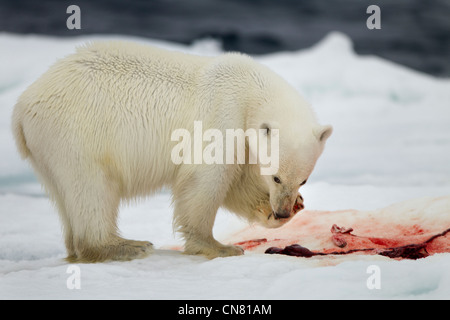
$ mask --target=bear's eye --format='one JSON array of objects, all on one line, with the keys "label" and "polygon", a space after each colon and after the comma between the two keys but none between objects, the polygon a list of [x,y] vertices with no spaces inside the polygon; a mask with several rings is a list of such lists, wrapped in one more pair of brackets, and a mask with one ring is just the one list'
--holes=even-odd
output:
[{"label": "bear's eye", "polygon": [[274,176],[273,179],[275,183],[280,184],[281,184],[281,180],[276,176]]},{"label": "bear's eye", "polygon": [[307,180],[305,180],[299,185],[302,186],[305,184],[306,184]]}]

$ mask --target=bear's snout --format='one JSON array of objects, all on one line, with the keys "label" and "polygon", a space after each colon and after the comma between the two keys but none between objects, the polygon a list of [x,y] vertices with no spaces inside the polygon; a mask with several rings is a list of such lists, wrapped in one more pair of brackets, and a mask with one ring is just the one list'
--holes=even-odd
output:
[{"label": "bear's snout", "polygon": [[275,219],[286,219],[291,217],[291,215],[294,215],[304,207],[303,204],[303,199],[299,193],[298,193],[294,201],[290,195],[283,197],[281,201],[279,201],[278,206],[278,207],[274,212],[273,214]]},{"label": "bear's snout", "polygon": [[274,212],[274,215],[275,219],[285,219],[290,217],[291,213],[291,209],[284,209],[284,210],[276,212]]},{"label": "bear's snout", "polygon": [[300,194],[301,193],[298,193],[293,206],[292,207],[288,197],[284,199],[285,201],[281,203],[280,208],[279,210],[274,211],[273,215],[275,219],[286,219],[290,217],[303,209],[304,209],[303,198]]}]

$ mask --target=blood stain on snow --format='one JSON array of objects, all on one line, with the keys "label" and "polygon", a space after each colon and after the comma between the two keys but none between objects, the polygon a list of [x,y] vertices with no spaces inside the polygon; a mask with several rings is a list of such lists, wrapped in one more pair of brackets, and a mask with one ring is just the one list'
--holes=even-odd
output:
[{"label": "blood stain on snow", "polygon": [[[445,230],[442,232],[434,235],[426,240],[419,243],[413,243],[402,245],[398,245],[403,241],[394,239],[367,238],[357,236],[350,233],[353,229],[349,229],[344,232],[342,232],[342,228],[336,229],[334,224],[332,229],[333,234],[337,232],[333,230],[340,230],[336,233],[343,233],[355,239],[367,239],[376,244],[384,246],[383,248],[379,248],[367,246],[362,242],[359,248],[355,248],[344,251],[336,251],[326,250],[322,252],[318,252],[312,251],[298,244],[287,246],[283,249],[275,247],[271,247],[266,250],[265,253],[270,254],[282,254],[296,256],[307,257],[307,258],[318,255],[336,255],[349,254],[357,252],[363,252],[382,255],[391,258],[417,259],[424,258],[430,255],[427,249],[428,244],[432,243],[435,239],[443,237],[450,233],[450,228]],[[347,241],[340,238],[337,244],[340,247],[347,245]],[[448,249],[448,241],[447,243],[447,251]],[[337,235],[333,235],[334,238]]]},{"label": "blood stain on snow", "polygon": [[[310,258],[308,257],[334,255],[339,256],[353,254],[379,255],[395,259],[420,259],[436,253],[450,252],[450,224],[444,219],[445,215],[437,215],[441,220],[425,219],[425,213],[416,213],[410,220],[407,215],[401,215],[397,212],[362,212],[354,210],[344,210],[342,211],[304,211],[302,215],[297,215],[288,224],[276,229],[257,228],[253,226],[236,234],[229,242],[242,247],[245,251],[264,252],[270,254],[282,254]],[[395,223],[391,222],[391,217],[395,218]],[[445,210],[449,206],[442,206]]]},{"label": "blood stain on snow", "polygon": [[242,241],[234,244],[241,247],[242,249],[247,250],[258,246],[262,244],[263,243],[267,242],[267,239],[265,238],[261,238],[263,239],[257,239]]}]

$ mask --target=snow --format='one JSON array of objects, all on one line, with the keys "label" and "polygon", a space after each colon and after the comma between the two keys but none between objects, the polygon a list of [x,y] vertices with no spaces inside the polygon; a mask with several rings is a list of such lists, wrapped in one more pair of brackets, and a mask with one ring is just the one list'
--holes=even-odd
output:
[{"label": "snow", "polygon": [[[197,54],[214,55],[222,52],[220,44],[212,40],[204,39],[187,46],[139,38],[116,36],[89,36],[65,38],[0,34],[0,299],[356,299],[450,299],[450,253],[444,253],[413,261],[408,260],[396,261],[384,257],[359,255],[337,258],[328,264],[321,260],[248,252],[243,256],[208,260],[202,257],[184,255],[168,248],[181,247],[183,242],[172,230],[170,194],[165,191],[121,209],[119,226],[124,237],[151,241],[157,250],[152,256],[141,260],[95,264],[78,264],[80,272],[80,289],[68,289],[67,282],[72,273],[67,273],[69,265],[63,260],[65,253],[60,224],[55,209],[40,188],[28,164],[19,158],[10,131],[11,112],[18,95],[57,59],[71,53],[79,44],[98,39],[126,39]],[[308,183],[301,190],[307,210],[376,210],[392,205],[401,213],[414,203],[426,207],[431,198],[450,195],[450,80],[431,77],[374,56],[360,56],[353,53],[351,40],[342,33],[331,33],[322,41],[309,49],[296,52],[285,52],[255,57],[288,80],[312,105],[321,123],[332,123],[334,132]],[[237,232],[246,228],[248,223],[221,209],[213,232],[218,240],[226,241]],[[450,207],[438,214],[431,207],[423,213],[428,221],[437,220],[444,227],[450,227]],[[374,265],[379,267],[381,288],[370,290],[367,284],[371,275],[367,268]]]}]

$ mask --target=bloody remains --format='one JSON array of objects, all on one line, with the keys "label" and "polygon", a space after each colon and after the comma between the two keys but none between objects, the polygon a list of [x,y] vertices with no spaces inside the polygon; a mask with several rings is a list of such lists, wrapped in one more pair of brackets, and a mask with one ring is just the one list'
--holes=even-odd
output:
[{"label": "bloody remains", "polygon": [[[435,239],[444,236],[450,232],[450,228],[442,232],[431,237],[425,241],[417,244],[410,244],[406,245],[381,249],[371,248],[353,249],[345,251],[337,251],[325,253],[323,252],[314,252],[298,244],[287,246],[283,249],[275,247],[268,248],[265,252],[267,254],[281,254],[307,258],[319,255],[321,256],[326,255],[341,255],[359,252],[371,252],[391,258],[420,259],[429,256],[429,254],[426,249],[427,245]],[[333,243],[339,247],[345,247],[346,245],[345,239],[339,237],[339,234],[348,234],[354,237],[359,237],[351,234],[352,228],[341,228],[334,224],[330,231],[333,233],[332,239]]]}]

